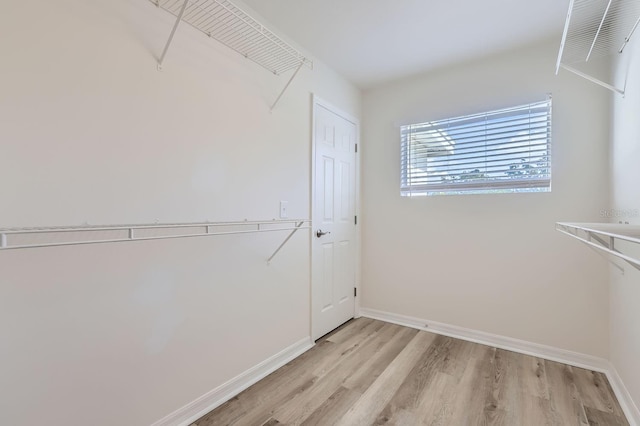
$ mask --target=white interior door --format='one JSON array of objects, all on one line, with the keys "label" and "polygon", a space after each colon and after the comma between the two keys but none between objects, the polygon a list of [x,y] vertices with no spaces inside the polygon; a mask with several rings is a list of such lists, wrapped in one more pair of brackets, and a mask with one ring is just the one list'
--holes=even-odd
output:
[{"label": "white interior door", "polygon": [[312,338],[317,339],[355,316],[356,259],[356,157],[357,125],[314,97],[314,139],[313,195],[312,218],[313,225],[312,240]]}]

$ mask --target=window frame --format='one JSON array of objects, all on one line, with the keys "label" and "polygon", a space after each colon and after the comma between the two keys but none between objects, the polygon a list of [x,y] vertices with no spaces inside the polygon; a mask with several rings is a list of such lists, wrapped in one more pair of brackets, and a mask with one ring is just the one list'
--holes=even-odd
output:
[{"label": "window frame", "polygon": [[[400,145],[401,153],[400,166],[401,170],[400,183],[400,191],[402,196],[462,195],[467,194],[500,193],[530,193],[551,192],[552,172],[552,97],[549,93],[543,100],[505,108],[460,116],[400,126]],[[417,134],[427,128],[433,128],[432,134],[436,135],[443,147],[442,151],[449,149],[444,145],[455,146],[455,140],[448,135],[441,124],[452,122],[496,117],[500,115],[510,117],[509,112],[515,118],[528,109],[530,118],[532,108],[538,108],[542,106],[546,108],[546,133],[545,142],[534,143],[533,147],[545,146],[544,151],[530,149],[522,152],[521,158],[514,155],[514,160],[529,158],[532,152],[545,152],[539,157],[546,161],[546,172],[542,178],[529,177],[523,178],[503,178],[495,177],[468,181],[433,183],[410,183],[410,175],[411,149],[408,145],[411,134]],[[493,142],[490,146],[494,152],[493,156],[508,155],[501,154],[502,150],[507,152],[516,148],[492,148],[501,145],[506,145],[510,142],[502,143]],[[443,175],[424,171],[424,180]],[[489,173],[486,169],[488,164],[485,158],[485,162],[469,172],[485,167],[485,172],[477,173]],[[428,168],[429,162],[429,154],[422,154],[425,160],[421,160]],[[463,170],[439,165],[447,174],[452,170]],[[535,141],[541,133],[535,133],[535,136],[525,141]],[[485,150],[477,150],[472,153],[488,152],[485,146]],[[530,137],[532,126],[530,120],[528,129]],[[458,177],[467,172],[458,172]],[[463,145],[460,149],[471,149]],[[488,138],[485,132],[485,145]],[[431,160],[436,163],[443,160]],[[468,164],[464,162],[456,166]],[[438,155],[431,158],[443,157]],[[483,163],[479,160],[475,163]],[[518,126],[513,124],[514,129]]]}]

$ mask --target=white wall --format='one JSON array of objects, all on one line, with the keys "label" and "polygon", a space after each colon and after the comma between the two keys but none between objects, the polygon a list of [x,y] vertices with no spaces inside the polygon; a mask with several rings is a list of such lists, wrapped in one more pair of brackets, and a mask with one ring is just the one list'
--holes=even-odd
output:
[{"label": "white wall", "polygon": [[[612,142],[611,147],[612,197],[611,201],[613,220],[639,225],[640,219],[634,210],[640,210],[640,124],[640,44],[637,33],[614,65],[616,82],[622,88],[626,82],[625,97],[613,96]],[[612,268],[612,275],[610,303],[611,320],[611,360],[624,382],[636,405],[640,408],[640,370],[637,365],[640,357],[640,272],[625,264],[625,274],[622,275]],[[618,249],[640,258],[640,250],[634,247],[620,245]]]},{"label": "white wall", "polygon": [[[549,42],[410,78],[366,91],[363,96],[363,201],[362,306],[460,326],[603,357],[608,356],[608,272],[606,262],[588,249],[554,230],[555,221],[596,221],[608,204],[608,137],[610,99],[606,90],[565,72],[554,75],[558,39]],[[551,193],[475,195],[401,198],[400,193],[400,150],[399,125],[495,109],[542,99],[550,91],[553,95],[553,189]]]},{"label": "white wall", "polygon": [[[289,76],[277,77],[185,25],[177,35],[161,73],[155,68],[174,19],[145,0],[35,0],[2,5],[0,48],[0,227],[224,220],[277,218],[279,200],[288,200],[290,217],[309,217],[311,92],[316,93],[354,116],[360,116],[360,92],[317,61],[314,71],[303,69],[272,114],[268,109]],[[285,237],[283,233],[5,251],[0,255],[0,424],[47,424],[148,425],[292,344],[309,335],[309,234],[298,233],[269,267],[264,261]]]}]

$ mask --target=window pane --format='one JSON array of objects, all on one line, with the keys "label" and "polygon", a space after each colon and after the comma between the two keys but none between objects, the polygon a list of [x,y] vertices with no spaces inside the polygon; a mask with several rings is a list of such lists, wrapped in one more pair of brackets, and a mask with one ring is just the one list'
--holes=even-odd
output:
[{"label": "window pane", "polygon": [[401,194],[405,196],[500,192],[550,192],[551,174],[551,97],[544,101],[506,109],[430,122],[413,124],[401,127]]}]

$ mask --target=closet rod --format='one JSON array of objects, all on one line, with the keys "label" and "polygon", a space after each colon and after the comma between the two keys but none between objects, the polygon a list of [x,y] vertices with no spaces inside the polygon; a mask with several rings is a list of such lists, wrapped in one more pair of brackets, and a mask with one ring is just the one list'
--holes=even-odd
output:
[{"label": "closet rod", "polygon": [[269,263],[297,231],[301,229],[311,229],[310,219],[274,220],[262,221],[210,222],[187,223],[149,224],[127,225],[48,227],[20,228],[8,228],[0,229],[0,251],[5,250],[105,243],[182,238],[219,235],[230,235],[285,231],[291,231],[284,241],[269,258]]}]

